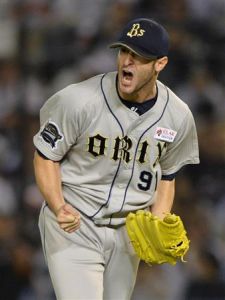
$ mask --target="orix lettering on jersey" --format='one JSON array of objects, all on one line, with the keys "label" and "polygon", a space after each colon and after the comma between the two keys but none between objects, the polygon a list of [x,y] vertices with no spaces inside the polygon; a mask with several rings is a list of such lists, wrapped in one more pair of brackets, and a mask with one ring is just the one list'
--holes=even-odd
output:
[{"label": "orix lettering on jersey", "polygon": [[[107,144],[110,139],[99,134],[88,137],[88,147],[87,151],[95,158],[99,158],[102,156],[106,156],[110,158],[116,162],[121,159],[128,164],[132,159],[133,161],[132,151],[135,146],[131,138],[127,135],[123,137],[117,136],[113,139],[113,149],[111,150],[108,149]],[[153,168],[159,160],[162,155],[164,149],[165,151],[167,147],[166,142],[172,142],[176,135],[176,131],[166,129],[166,128],[157,127],[156,132],[154,138],[162,141],[157,141],[156,148],[158,153],[156,156],[155,162],[153,164]],[[56,123],[49,120],[42,131],[41,131],[40,135],[52,148],[56,148],[58,142],[64,138],[63,134],[60,131]],[[145,139],[139,143],[138,152],[136,159],[136,161],[142,164],[149,163],[150,149],[150,142]]]},{"label": "orix lettering on jersey", "polygon": [[[127,136],[121,137],[118,136],[114,138],[114,143],[113,150],[108,152],[107,142],[108,138],[101,136],[99,133],[94,136],[89,137],[88,148],[88,152],[92,154],[95,157],[99,157],[105,155],[110,156],[111,160],[117,161],[121,159],[127,163],[133,160],[132,153],[133,143],[131,138]],[[146,140],[139,143],[138,154],[136,159],[139,163],[143,164],[149,162],[148,158],[150,154],[149,151],[150,143]],[[159,140],[156,146],[158,153],[157,158],[153,164],[153,168],[160,158],[164,148],[166,151],[166,143]]]}]

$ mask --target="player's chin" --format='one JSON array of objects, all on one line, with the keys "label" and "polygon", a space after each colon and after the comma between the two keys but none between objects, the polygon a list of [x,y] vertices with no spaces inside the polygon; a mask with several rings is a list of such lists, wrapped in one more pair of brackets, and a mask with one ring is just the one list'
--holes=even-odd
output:
[{"label": "player's chin", "polygon": [[133,93],[135,88],[135,86],[134,82],[125,83],[122,81],[120,82],[119,83],[119,90],[122,94],[127,95],[129,95]]}]

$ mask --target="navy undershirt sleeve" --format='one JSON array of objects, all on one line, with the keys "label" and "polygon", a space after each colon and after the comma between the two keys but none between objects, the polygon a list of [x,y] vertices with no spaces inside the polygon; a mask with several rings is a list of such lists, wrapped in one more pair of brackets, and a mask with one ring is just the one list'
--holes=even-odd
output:
[{"label": "navy undershirt sleeve", "polygon": [[172,181],[174,178],[175,180],[175,178],[177,174],[177,171],[176,173],[168,175],[162,175],[162,176],[161,180],[165,180]]}]

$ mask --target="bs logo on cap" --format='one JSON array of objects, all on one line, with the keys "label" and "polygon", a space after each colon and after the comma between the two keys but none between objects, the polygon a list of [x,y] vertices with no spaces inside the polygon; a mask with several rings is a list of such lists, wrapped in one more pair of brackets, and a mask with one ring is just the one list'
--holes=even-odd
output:
[{"label": "bs logo on cap", "polygon": [[135,23],[137,24],[133,24],[132,28],[127,34],[127,36],[131,37],[138,36],[143,36],[145,31],[143,28],[142,30],[139,23]]}]

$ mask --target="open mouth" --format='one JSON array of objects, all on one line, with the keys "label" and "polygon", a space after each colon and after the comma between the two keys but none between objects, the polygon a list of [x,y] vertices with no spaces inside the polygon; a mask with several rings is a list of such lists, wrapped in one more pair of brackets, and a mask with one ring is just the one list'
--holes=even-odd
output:
[{"label": "open mouth", "polygon": [[123,70],[123,77],[128,79],[133,77],[133,73],[132,72]]},{"label": "open mouth", "polygon": [[123,73],[123,78],[128,81],[131,81],[133,77],[133,73],[129,71],[123,70],[122,75]]}]

